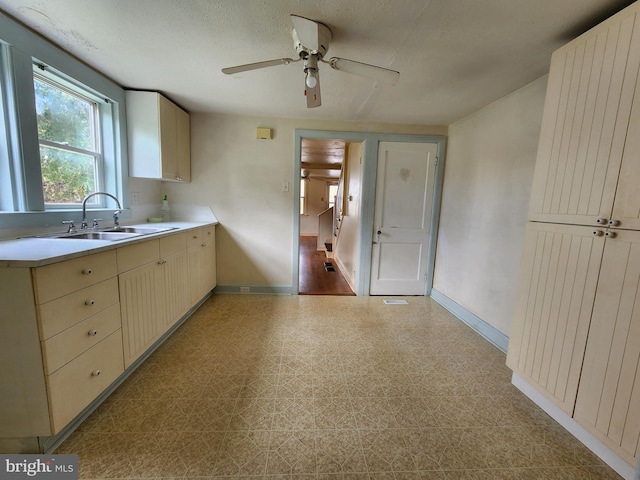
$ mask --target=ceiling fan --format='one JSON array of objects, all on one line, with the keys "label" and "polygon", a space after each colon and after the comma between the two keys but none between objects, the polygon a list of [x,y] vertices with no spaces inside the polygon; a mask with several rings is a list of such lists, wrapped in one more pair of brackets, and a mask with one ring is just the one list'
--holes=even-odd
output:
[{"label": "ceiling fan", "polygon": [[283,58],[235,66],[221,69],[224,74],[232,74],[279,65],[287,65],[294,62],[303,61],[305,77],[305,93],[308,108],[317,107],[321,105],[318,62],[326,63],[336,70],[350,73],[391,85],[396,84],[400,76],[399,72],[381,67],[337,57],[331,57],[328,61],[324,60],[332,37],[331,30],[325,24],[294,14],[290,15],[293,25],[293,37],[295,49],[298,55],[298,59]]}]

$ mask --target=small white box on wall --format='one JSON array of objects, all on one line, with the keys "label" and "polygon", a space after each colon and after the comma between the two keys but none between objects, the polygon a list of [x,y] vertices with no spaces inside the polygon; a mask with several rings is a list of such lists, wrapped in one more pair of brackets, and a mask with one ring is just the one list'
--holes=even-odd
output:
[{"label": "small white box on wall", "polygon": [[268,128],[259,128],[261,127],[257,128],[257,139],[268,139],[268,140],[272,139],[272,129]]}]

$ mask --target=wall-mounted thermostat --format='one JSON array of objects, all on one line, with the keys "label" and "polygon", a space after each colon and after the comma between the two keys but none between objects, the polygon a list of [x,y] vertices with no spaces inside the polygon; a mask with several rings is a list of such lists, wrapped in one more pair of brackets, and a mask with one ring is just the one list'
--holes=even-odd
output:
[{"label": "wall-mounted thermostat", "polygon": [[272,139],[272,129],[268,128],[257,128],[257,139]]}]

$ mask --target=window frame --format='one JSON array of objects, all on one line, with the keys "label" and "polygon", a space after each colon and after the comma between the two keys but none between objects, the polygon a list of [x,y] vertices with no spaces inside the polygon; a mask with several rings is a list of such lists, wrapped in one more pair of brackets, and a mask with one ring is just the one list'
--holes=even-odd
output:
[{"label": "window frame", "polygon": [[[22,227],[52,225],[67,220],[81,221],[81,206],[45,208],[43,196],[33,80],[33,63],[45,65],[46,75],[55,75],[56,82],[74,89],[78,88],[100,100],[98,109],[101,127],[98,136],[103,149],[103,189],[119,198],[124,210],[122,218],[130,217],[128,191],[128,165],[126,137],[125,90],[103,75],[0,12],[0,60],[2,64],[2,77],[0,81],[0,124],[6,134],[0,138],[0,188],[0,229]],[[106,212],[115,210],[115,202],[109,201],[94,206]]]},{"label": "window frame", "polygon": [[[92,151],[39,138],[39,152],[41,147],[54,148],[69,152],[93,157],[96,191],[104,191],[104,168],[105,156],[100,133],[102,129],[101,109],[110,109],[109,103],[81,87],[73,85],[44,65],[35,61],[33,67],[34,79],[47,84],[92,105],[91,119],[92,123],[91,129]],[[44,200],[44,210],[78,208],[82,203],[70,203],[66,204],[54,203],[48,203]],[[105,196],[92,197],[92,208],[106,206]]]}]

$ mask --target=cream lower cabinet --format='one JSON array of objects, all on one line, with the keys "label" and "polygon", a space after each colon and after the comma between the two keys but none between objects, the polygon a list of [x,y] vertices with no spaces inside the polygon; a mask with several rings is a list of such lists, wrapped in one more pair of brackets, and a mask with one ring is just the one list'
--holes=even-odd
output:
[{"label": "cream lower cabinet", "polygon": [[216,266],[215,243],[215,226],[195,230],[190,235],[188,242],[189,284],[192,304],[197,302],[211,291],[216,286]]},{"label": "cream lower cabinet", "polygon": [[526,232],[518,294],[506,364],[633,467],[637,464],[640,441],[640,309],[640,231],[606,230],[579,226],[530,222]]},{"label": "cream lower cabinet", "polygon": [[601,258],[605,240],[603,233],[597,237],[589,227],[529,222],[526,231],[518,293],[506,364],[514,371],[538,387],[540,391],[569,415],[573,413],[591,315],[591,308],[595,295]]},{"label": "cream lower cabinet", "polygon": [[163,334],[165,325],[164,293],[164,270],[158,259],[156,259],[119,275],[124,357],[125,366],[128,367],[152,345]]},{"label": "cream lower cabinet", "polygon": [[29,438],[31,442],[35,436],[50,436],[58,433],[116,379],[124,371],[119,300],[114,251],[108,251],[37,268],[3,268],[0,272],[0,307],[3,313],[0,322],[0,372],[0,444],[4,438]]},{"label": "cream lower cabinet", "polygon": [[164,270],[164,285],[165,307],[166,311],[165,320],[165,330],[174,325],[193,305],[191,301],[189,289],[189,281],[187,252],[186,248],[188,233],[183,233],[160,239],[160,250],[161,260]]},{"label": "cream lower cabinet", "polygon": [[[188,239],[201,238],[201,228],[117,249],[121,308],[122,316],[125,365],[129,366],[138,358],[172,326],[187,313],[189,309],[205,296],[208,291],[203,293],[201,288],[197,292],[191,291],[192,266],[188,259]],[[200,239],[197,248],[206,251],[202,247]],[[205,263],[199,263],[198,268],[205,268]],[[205,261],[203,256],[201,262]]]},{"label": "cream lower cabinet", "polygon": [[610,448],[632,465],[637,464],[640,441],[640,231],[616,231],[616,237],[606,240],[595,299],[575,408],[575,419]]}]

